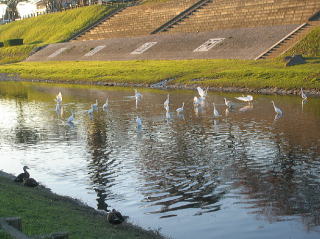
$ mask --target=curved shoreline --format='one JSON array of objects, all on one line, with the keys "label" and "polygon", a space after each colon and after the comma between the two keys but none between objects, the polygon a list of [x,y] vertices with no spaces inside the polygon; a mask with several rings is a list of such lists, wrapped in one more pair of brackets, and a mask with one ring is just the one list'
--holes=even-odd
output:
[{"label": "curved shoreline", "polygon": [[[51,221],[55,223],[58,218],[68,214],[72,214],[76,211],[80,213],[84,219],[85,218],[93,223],[98,222],[104,226],[101,231],[108,231],[116,236],[119,235],[122,239],[125,234],[128,239],[137,237],[147,239],[159,239],[166,238],[156,230],[148,230],[129,222],[124,222],[121,224],[115,226],[107,222],[106,218],[107,212],[98,210],[87,205],[80,200],[72,197],[59,195],[51,191],[51,189],[41,185],[35,188],[27,187],[13,181],[15,176],[0,170],[0,190],[5,190],[0,195],[0,201],[5,199],[8,196],[7,193],[12,193],[10,189],[14,192],[17,191],[22,202],[25,202],[32,197],[32,205],[29,203],[24,203],[22,204],[14,200],[8,203],[7,207],[5,208],[5,212],[11,211],[9,216],[2,213],[1,208],[0,211],[1,217],[17,216],[21,217],[25,224],[24,229],[33,227],[37,224],[31,218],[35,216],[27,213],[23,213],[22,211],[28,211],[28,207],[37,207],[39,200],[50,208],[55,212],[58,211],[62,204],[64,205],[63,210],[64,213],[60,215],[52,215],[50,214],[46,215],[46,223],[50,224]],[[74,228],[70,228],[69,234],[69,238],[73,238],[82,235],[75,235]],[[59,223],[58,228],[65,228],[66,224]],[[77,227],[87,227],[86,223],[85,224],[77,225]],[[52,228],[48,224],[48,228],[55,231],[54,226]],[[17,208],[21,208],[20,213],[17,214]],[[27,230],[31,234],[35,232]],[[38,216],[43,217],[43,214]],[[90,230],[89,225],[87,230]]]},{"label": "curved shoreline", "polygon": [[[175,79],[166,79],[161,81],[154,84],[140,84],[126,83],[108,82],[98,81],[66,80],[68,81],[60,80],[34,79],[30,79],[22,78],[17,75],[13,76],[6,73],[0,73],[0,81],[24,82],[43,83],[59,84],[82,85],[90,85],[112,87],[110,86],[125,87],[140,87],[162,89],[196,89],[196,87],[202,85],[194,84],[166,84],[169,82]],[[249,93],[269,95],[300,95],[300,89],[284,89],[275,87],[254,89],[250,88],[230,87],[208,87],[209,91],[217,92],[240,93]],[[304,92],[309,96],[315,96],[320,97],[320,89],[304,89]]]}]

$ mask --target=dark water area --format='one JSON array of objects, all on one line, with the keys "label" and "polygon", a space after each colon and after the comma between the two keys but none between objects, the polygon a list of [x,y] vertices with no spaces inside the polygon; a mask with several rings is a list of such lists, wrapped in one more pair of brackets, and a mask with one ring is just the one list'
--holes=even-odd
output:
[{"label": "dark water area", "polygon": [[[304,102],[298,96],[279,96],[253,95],[254,99],[252,105],[233,98],[242,95],[234,93],[209,92],[204,105],[194,108],[193,99],[199,92],[191,90],[172,90],[138,89],[144,96],[136,102],[133,88],[118,88],[0,82],[0,170],[15,174],[21,173],[23,165],[29,165],[31,176],[57,193],[77,198],[97,209],[108,210],[114,208],[129,216],[129,221],[146,228],[155,229],[172,238],[269,238],[273,237],[292,238],[320,238],[320,98],[309,98]],[[57,110],[55,98],[60,90],[63,96],[62,107]],[[97,99],[100,107],[91,116],[87,111]],[[162,104],[170,93],[170,109],[167,114]],[[276,116],[271,100],[284,112],[282,116]],[[235,103],[233,108],[228,110],[224,103],[224,97]],[[213,101],[222,117],[213,118]],[[75,120],[73,124],[68,124],[67,120],[73,111]],[[109,102],[108,110],[101,109],[108,96]],[[183,114],[175,112],[185,102]],[[142,120],[141,128],[137,127],[136,116]]]}]

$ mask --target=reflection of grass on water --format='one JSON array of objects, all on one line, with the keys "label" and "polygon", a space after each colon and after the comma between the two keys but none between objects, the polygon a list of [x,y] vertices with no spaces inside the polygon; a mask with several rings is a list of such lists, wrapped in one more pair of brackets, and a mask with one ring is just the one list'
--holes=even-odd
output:
[{"label": "reflection of grass on water", "polygon": [[233,87],[262,88],[274,87],[288,89],[301,88],[299,87],[320,89],[320,76],[319,57],[316,57],[307,59],[307,64],[285,67],[283,62],[280,59],[268,61],[232,60],[191,60],[169,61],[122,61],[114,62],[110,61],[102,62],[26,62],[0,66],[0,72],[7,73],[17,73],[23,78],[31,78],[48,79],[60,81],[75,81],[98,82],[141,84],[139,83],[150,84],[155,83],[165,79],[175,78],[170,84],[194,84],[215,87]]},{"label": "reflection of grass on water", "polygon": [[[0,175],[0,217],[9,217],[18,216],[22,218],[23,228],[23,232],[29,235],[38,235],[49,234],[55,232],[68,231],[71,238],[121,238],[125,239],[136,238],[161,238],[160,236],[143,230],[130,225],[112,226],[107,222],[105,216],[98,214],[90,208],[81,205],[70,199],[59,196],[38,188],[28,188],[20,185]],[[0,230],[0,238],[10,238],[4,232]]]}]

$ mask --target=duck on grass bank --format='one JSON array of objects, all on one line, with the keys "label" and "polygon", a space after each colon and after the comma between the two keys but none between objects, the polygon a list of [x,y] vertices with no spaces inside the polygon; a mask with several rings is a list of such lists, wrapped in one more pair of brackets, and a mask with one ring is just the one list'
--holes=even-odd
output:
[{"label": "duck on grass bank", "polygon": [[31,178],[30,179],[30,174],[26,170],[30,168],[27,166],[25,166],[23,167],[24,173],[19,174],[14,180],[16,182],[23,183],[24,186],[33,187],[35,187],[39,185],[39,184],[35,179]]},{"label": "duck on grass bank", "polygon": [[15,182],[19,182],[22,183],[24,179],[28,179],[30,176],[30,175],[27,171],[28,168],[29,170],[28,166],[24,166],[23,169],[24,173],[19,174],[14,180]]},{"label": "duck on grass bank", "polygon": [[125,219],[120,212],[116,211],[114,208],[112,211],[107,214],[107,221],[111,224],[118,225],[116,224],[121,224]]},{"label": "duck on grass bank", "polygon": [[23,185],[26,186],[31,187],[35,187],[39,185],[39,184],[35,179],[31,178],[27,178],[23,180]]}]

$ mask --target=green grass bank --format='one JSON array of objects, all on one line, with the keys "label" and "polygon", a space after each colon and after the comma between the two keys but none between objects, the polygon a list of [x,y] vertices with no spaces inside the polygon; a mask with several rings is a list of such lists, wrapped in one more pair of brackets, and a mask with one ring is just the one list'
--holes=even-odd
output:
[{"label": "green grass bank", "polygon": [[105,83],[126,84],[143,84],[148,86],[166,79],[174,79],[168,83],[172,86],[185,85],[199,85],[213,87],[231,87],[257,89],[268,88],[295,89],[303,88],[320,90],[320,57],[307,58],[307,64],[285,67],[284,62],[280,59],[265,61],[237,60],[201,60],[167,61],[117,61],[95,62],[26,62],[0,66],[0,73],[17,74],[22,78],[27,79],[35,79],[51,80],[55,82],[86,83],[101,84]]},{"label": "green grass bank", "polygon": [[92,6],[82,7],[61,12],[48,14],[13,22],[5,25],[0,25],[0,43],[7,39],[20,38],[24,39],[24,45],[20,46],[4,47],[0,48],[0,64],[15,62],[23,60],[28,57],[33,48],[52,43],[62,42],[74,35],[76,33],[89,26],[119,6],[92,5]]},{"label": "green grass bank", "polygon": [[[199,85],[213,87],[224,87],[245,88],[255,90],[273,88],[288,90],[293,90],[302,88],[315,90],[320,92],[320,27],[316,27],[302,40],[285,54],[287,55],[300,54],[307,57],[307,64],[286,67],[282,59],[256,61],[248,60],[193,60],[171,61],[141,61],[69,62],[17,62],[26,58],[34,47],[63,41],[117,7],[96,5],[41,16],[11,23],[0,27],[0,41],[10,38],[23,38],[26,44],[22,46],[0,48],[0,72],[18,76],[24,79],[32,79],[49,80],[54,82],[75,83],[110,84],[131,84],[148,86],[166,79],[174,79],[168,83],[173,87],[182,86]],[[144,4],[151,4],[168,0],[145,0]]]},{"label": "green grass bank", "polygon": [[[69,238],[74,239],[79,238],[97,238],[102,239],[106,238],[128,239],[137,238],[141,239],[154,238],[163,238],[157,233],[146,231],[126,223],[124,224],[115,226],[108,223],[105,216],[98,213],[92,209],[82,205],[69,198],[64,197],[48,192],[48,190],[41,188],[29,188],[13,182],[12,179],[2,176],[0,171],[0,217],[9,217],[18,216],[22,218],[23,232],[28,235],[37,235],[50,234],[54,232],[69,232]],[[6,239],[11,238],[0,229],[0,238]]]}]

